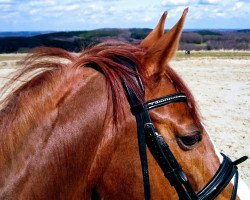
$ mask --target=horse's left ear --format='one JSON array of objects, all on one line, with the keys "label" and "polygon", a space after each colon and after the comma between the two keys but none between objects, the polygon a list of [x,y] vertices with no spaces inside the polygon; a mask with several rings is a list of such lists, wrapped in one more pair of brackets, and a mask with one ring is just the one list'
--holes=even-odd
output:
[{"label": "horse's left ear", "polygon": [[185,19],[188,12],[188,8],[186,8],[183,13],[182,16],[175,26],[166,33],[156,42],[154,44],[151,48],[149,48],[147,52],[144,54],[143,59],[143,64],[146,66],[148,75],[150,76],[154,74],[160,74],[164,72],[167,64],[172,58],[176,52],[178,48],[180,38]]},{"label": "horse's left ear", "polygon": [[165,11],[162,16],[157,25],[149,34],[146,38],[141,41],[140,46],[140,47],[147,48],[151,47],[164,33],[165,21],[166,18],[168,13]]}]

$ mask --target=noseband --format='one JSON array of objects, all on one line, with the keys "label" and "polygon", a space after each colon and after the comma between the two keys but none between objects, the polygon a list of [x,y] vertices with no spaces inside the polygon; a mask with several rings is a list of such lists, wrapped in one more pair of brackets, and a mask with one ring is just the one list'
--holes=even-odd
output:
[{"label": "noseband", "polygon": [[[238,170],[237,165],[243,162],[247,159],[246,155],[233,162],[225,155],[221,153],[223,160],[218,170],[210,181],[200,192],[196,193],[193,189],[187,177],[171,151],[168,145],[163,138],[154,125],[148,113],[148,110],[163,106],[171,103],[180,102],[187,103],[187,96],[183,93],[178,93],[165,96],[160,98],[154,99],[142,104],[137,97],[133,90],[127,86],[126,82],[122,80],[123,87],[130,105],[132,114],[136,117],[138,142],[144,185],[144,194],[145,200],[150,200],[150,188],[146,147],[146,145],[157,162],[170,184],[175,188],[180,200],[212,200],[216,198],[230,182],[234,176],[234,185],[231,197],[231,200],[235,200],[236,199],[238,184]],[[135,65],[128,60],[123,58],[119,58],[114,61],[116,61],[131,69],[137,73]],[[143,92],[144,94],[144,86],[139,76],[133,76],[133,79]],[[88,66],[103,73],[100,67],[94,64],[88,65]]]},{"label": "noseband", "polygon": [[[196,193],[193,189],[187,177],[171,151],[168,145],[164,140],[155,127],[148,113],[148,110],[163,106],[171,103],[180,102],[187,102],[187,96],[183,93],[178,93],[151,100],[143,104],[140,102],[135,94],[127,85],[123,80],[123,85],[128,101],[130,105],[132,114],[136,117],[138,141],[142,170],[144,186],[144,192],[145,200],[150,200],[150,188],[146,147],[146,145],[157,162],[166,177],[170,183],[175,189],[178,194],[180,200],[211,200],[216,198],[230,182],[234,176],[234,185],[231,197],[231,200],[235,200],[236,199],[238,184],[238,172],[237,165],[245,161],[248,157],[244,156],[233,162],[225,155],[221,153],[223,160],[218,170],[214,176],[210,181],[200,192]],[[144,94],[144,86],[141,80],[137,75],[133,78]],[[126,64],[137,73],[137,69],[130,62]]]}]

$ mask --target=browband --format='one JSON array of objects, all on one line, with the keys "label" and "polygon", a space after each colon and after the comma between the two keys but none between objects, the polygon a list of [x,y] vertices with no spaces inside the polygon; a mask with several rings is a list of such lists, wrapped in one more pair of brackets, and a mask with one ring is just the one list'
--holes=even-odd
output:
[{"label": "browband", "polygon": [[136,114],[142,112],[146,110],[149,110],[166,105],[171,103],[178,102],[186,102],[187,100],[187,98],[185,94],[183,93],[177,93],[175,94],[168,95],[158,98],[154,99],[149,101],[144,104],[139,104],[131,105],[131,111],[134,116]]}]

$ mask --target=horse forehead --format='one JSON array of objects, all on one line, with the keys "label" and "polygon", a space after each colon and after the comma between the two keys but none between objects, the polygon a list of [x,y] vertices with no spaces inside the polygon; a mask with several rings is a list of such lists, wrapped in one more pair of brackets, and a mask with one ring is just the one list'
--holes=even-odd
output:
[{"label": "horse forehead", "polygon": [[[156,77],[159,75],[157,75],[150,80],[150,84],[145,89],[146,95],[146,99],[149,100],[155,98],[161,97],[167,95],[172,94],[177,92],[176,88],[173,83],[171,79],[166,76],[160,77]],[[161,80],[156,80],[159,79]]]}]

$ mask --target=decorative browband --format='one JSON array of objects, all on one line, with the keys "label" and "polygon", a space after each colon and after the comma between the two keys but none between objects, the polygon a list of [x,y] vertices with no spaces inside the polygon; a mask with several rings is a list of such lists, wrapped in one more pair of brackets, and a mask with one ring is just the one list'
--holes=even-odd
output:
[{"label": "decorative browband", "polygon": [[133,105],[133,107],[131,107],[131,111],[133,115],[143,112],[143,111],[152,109],[166,105],[171,103],[178,102],[186,102],[187,100],[187,98],[185,94],[183,93],[175,93],[177,94],[173,94],[165,96],[151,100],[142,105],[142,104]]},{"label": "decorative browband", "polygon": [[177,93],[175,94],[169,95],[159,98],[151,100],[146,103],[146,109],[148,110],[153,109],[157,107],[163,106],[171,103],[178,102],[186,102],[187,100],[187,98],[185,94],[183,93]]}]

